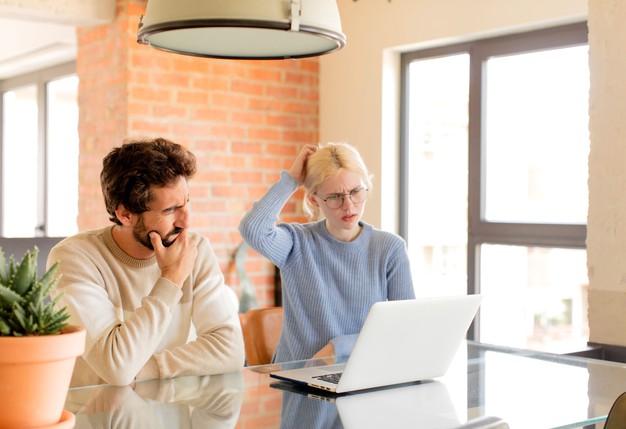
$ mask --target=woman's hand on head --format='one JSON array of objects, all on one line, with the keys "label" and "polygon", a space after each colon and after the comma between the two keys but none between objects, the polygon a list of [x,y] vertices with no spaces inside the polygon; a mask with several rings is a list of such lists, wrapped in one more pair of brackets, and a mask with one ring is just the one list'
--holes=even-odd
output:
[{"label": "woman's hand on head", "polygon": [[309,156],[317,151],[317,146],[310,144],[306,144],[300,151],[294,163],[289,171],[289,173],[297,182],[299,186],[303,184],[306,176],[306,166]]}]

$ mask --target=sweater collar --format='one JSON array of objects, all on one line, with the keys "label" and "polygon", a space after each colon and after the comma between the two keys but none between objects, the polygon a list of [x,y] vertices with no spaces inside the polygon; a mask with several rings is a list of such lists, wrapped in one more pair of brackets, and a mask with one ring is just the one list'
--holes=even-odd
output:
[{"label": "sweater collar", "polygon": [[114,240],[112,233],[114,226],[104,229],[104,233],[102,235],[104,243],[111,252],[114,257],[122,263],[133,268],[145,268],[153,266],[156,262],[156,257],[154,256],[147,259],[137,259],[132,257],[123,251]]},{"label": "sweater collar", "polygon": [[333,244],[337,246],[352,247],[360,247],[365,245],[369,242],[373,227],[366,223],[361,220],[359,224],[362,228],[360,233],[355,240],[349,242],[345,242],[337,239],[331,234],[326,227],[325,220],[324,218],[316,223],[316,228],[319,233],[328,241]]}]

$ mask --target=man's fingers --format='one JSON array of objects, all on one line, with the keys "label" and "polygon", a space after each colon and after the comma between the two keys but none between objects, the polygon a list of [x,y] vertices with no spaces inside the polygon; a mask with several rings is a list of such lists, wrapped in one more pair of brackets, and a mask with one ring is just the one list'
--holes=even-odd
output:
[{"label": "man's fingers", "polygon": [[161,252],[163,247],[160,235],[155,231],[150,231],[149,233],[149,237],[153,247],[157,252],[157,248]]}]

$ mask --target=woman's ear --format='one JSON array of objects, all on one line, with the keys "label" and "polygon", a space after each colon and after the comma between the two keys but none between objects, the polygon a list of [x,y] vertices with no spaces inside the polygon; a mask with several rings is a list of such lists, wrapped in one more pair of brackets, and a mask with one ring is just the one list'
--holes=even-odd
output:
[{"label": "woman's ear", "polygon": [[121,204],[119,204],[115,212],[117,219],[125,226],[132,226],[132,214]]},{"label": "woman's ear", "polygon": [[315,198],[315,194],[311,194],[313,193],[307,195],[307,198],[310,204],[315,207],[319,207],[319,205],[317,199]]}]

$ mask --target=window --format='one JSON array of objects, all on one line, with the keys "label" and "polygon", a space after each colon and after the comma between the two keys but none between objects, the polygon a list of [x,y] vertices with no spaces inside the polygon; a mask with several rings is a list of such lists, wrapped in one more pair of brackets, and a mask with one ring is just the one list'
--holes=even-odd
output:
[{"label": "window", "polygon": [[0,109],[2,120],[0,139],[0,181],[1,185],[0,202],[0,237],[17,237],[66,236],[77,232],[78,186],[78,79],[74,72],[75,67],[73,63],[22,76],[0,81]]},{"label": "window", "polygon": [[587,187],[589,143],[587,126],[589,78],[586,23],[407,53],[402,56],[403,99],[401,157],[401,233],[407,241],[417,297],[481,292],[484,300],[471,337],[483,342],[557,352],[578,350],[586,346],[588,331],[586,304],[587,279],[585,242],[588,199]]}]

